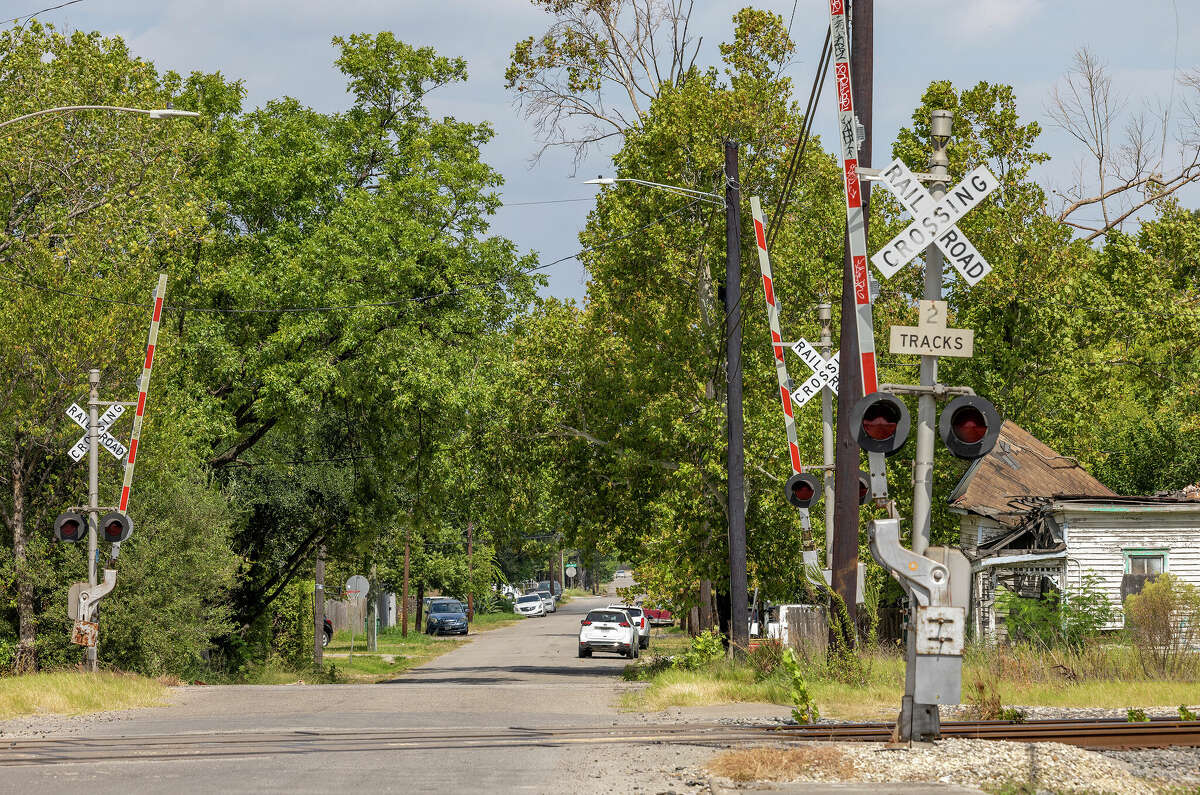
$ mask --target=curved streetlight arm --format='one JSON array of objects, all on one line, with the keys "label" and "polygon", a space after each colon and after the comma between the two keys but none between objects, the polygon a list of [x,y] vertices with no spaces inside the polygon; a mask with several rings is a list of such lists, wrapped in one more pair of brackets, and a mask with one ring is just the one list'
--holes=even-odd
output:
[{"label": "curved streetlight arm", "polygon": [[147,115],[154,119],[168,119],[194,117],[201,116],[196,112],[169,108],[161,109],[146,109],[117,106],[97,105],[75,105],[44,109],[13,118],[0,123],[1,128],[18,122],[46,114],[87,110],[105,110]]},{"label": "curved streetlight arm", "polygon": [[586,180],[584,184],[612,185],[618,182],[629,182],[656,188],[720,205],[725,206],[724,197],[717,194],[705,192],[633,178],[609,178],[600,177],[590,180]]}]

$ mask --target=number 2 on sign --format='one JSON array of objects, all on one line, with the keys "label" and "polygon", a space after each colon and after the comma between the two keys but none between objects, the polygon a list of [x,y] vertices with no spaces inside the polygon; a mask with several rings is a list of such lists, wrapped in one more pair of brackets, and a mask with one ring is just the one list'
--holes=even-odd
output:
[{"label": "number 2 on sign", "polygon": [[925,301],[926,307],[926,315],[924,323],[928,325],[939,325],[939,313],[938,302],[934,301]]}]

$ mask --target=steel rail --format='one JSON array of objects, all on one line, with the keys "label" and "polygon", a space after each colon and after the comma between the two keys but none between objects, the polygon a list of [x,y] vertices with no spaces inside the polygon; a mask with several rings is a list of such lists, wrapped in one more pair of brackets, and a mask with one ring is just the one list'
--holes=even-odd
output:
[{"label": "steel rail", "polygon": [[[329,731],[311,729],[190,733],[174,735],[126,735],[111,737],[6,737],[0,751],[0,767],[91,763],[107,761],[166,761],[176,759],[223,758],[324,753],[437,750],[470,747],[503,748],[642,743],[708,745],[767,741],[788,743],[822,741],[891,742],[894,726],[883,723],[848,723],[799,726],[759,725],[701,724],[536,729],[523,727],[410,729]],[[942,723],[942,736],[1027,742],[1058,742],[1093,749],[1144,748],[1176,746],[1200,746],[1200,721],[1154,720],[1142,724],[1103,719],[1042,720],[1019,723],[1000,721],[967,721]]]}]

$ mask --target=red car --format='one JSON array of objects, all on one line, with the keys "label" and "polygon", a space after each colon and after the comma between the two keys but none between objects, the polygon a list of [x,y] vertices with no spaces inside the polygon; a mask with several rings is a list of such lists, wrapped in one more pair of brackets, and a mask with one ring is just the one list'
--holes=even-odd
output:
[{"label": "red car", "polygon": [[644,607],[644,614],[650,626],[670,626],[674,624],[673,616],[669,610],[663,609]]}]

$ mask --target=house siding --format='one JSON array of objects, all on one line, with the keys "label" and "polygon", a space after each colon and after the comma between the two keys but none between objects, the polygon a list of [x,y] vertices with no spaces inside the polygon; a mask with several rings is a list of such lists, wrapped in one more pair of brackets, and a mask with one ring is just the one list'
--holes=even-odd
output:
[{"label": "house siding", "polygon": [[960,548],[971,557],[980,546],[998,538],[1011,531],[1011,527],[1004,525],[997,521],[977,514],[967,514],[960,517]]},{"label": "house siding", "polygon": [[[1200,587],[1200,506],[1118,506],[1109,504],[1090,509],[1074,506],[1057,506],[1054,513],[1064,532],[1069,560],[1077,562],[1082,575],[1093,574],[1099,577],[1101,586],[1115,606],[1121,608],[1121,587],[1125,564],[1125,551],[1131,549],[1164,549],[1167,553],[1166,571]],[[1068,568],[1069,585],[1078,586],[1076,567],[1071,564]],[[1123,619],[1110,628],[1123,626]]]}]

